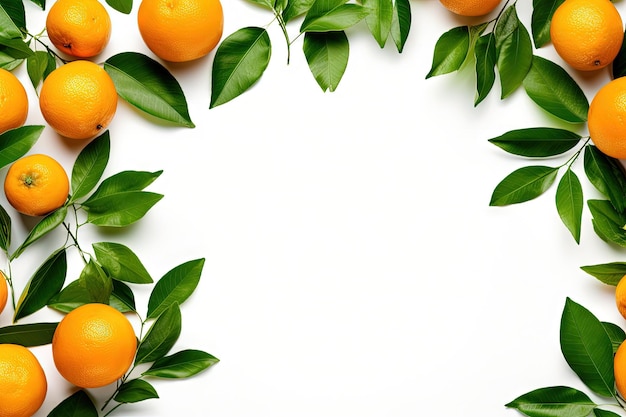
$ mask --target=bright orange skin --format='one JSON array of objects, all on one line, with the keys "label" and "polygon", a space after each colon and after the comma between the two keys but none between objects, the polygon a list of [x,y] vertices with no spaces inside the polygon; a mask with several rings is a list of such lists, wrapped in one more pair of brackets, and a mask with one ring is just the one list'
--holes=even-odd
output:
[{"label": "bright orange skin", "polygon": [[93,57],[101,53],[108,44],[111,33],[111,21],[108,12],[98,0],[57,0],[49,10],[46,20],[46,29],[50,40],[56,48],[71,56],[83,58]]},{"label": "bright orange skin", "polygon": [[598,149],[608,156],[619,159],[626,159],[626,78],[618,78],[606,84],[597,92],[590,105],[588,115],[588,127],[591,139]]},{"label": "bright orange skin", "polygon": [[6,279],[6,277],[4,273],[0,271],[0,313],[3,311],[6,305],[8,298],[8,283]]},{"label": "bright orange skin", "polygon": [[4,69],[0,69],[0,134],[10,129],[21,127],[26,121],[28,113],[28,99],[26,91],[19,79],[12,73]]},{"label": "bright orange skin", "polygon": [[440,0],[441,4],[447,9],[456,14],[463,16],[468,16],[472,17],[477,16],[482,16],[487,14],[494,10],[501,2],[501,0]]},{"label": "bright orange skin", "polygon": [[591,71],[603,68],[611,64],[619,52],[624,38],[624,28],[620,14],[610,0],[566,0],[555,11],[551,21],[550,32],[552,42],[557,53],[572,68],[583,71]]},{"label": "bright orange skin", "polygon": [[38,360],[28,348],[12,344],[0,344],[0,417],[30,417],[36,413],[44,402],[47,391],[47,380],[43,369]]},{"label": "bright orange skin", "polygon": [[220,0],[141,0],[137,15],[139,31],[144,41],[150,50],[161,59],[172,62],[184,62],[194,60],[205,56],[216,47],[222,36],[224,19],[222,6]]},{"label": "bright orange skin", "polygon": [[58,162],[49,156],[41,154],[34,154],[19,159],[12,164],[7,173],[4,184],[4,191],[8,201],[18,212],[31,216],[43,216],[59,208],[66,202],[69,191],[69,181],[66,171]]},{"label": "bright orange skin", "polygon": [[624,398],[626,394],[626,343],[622,343],[618,349],[614,357],[614,370],[615,382],[618,393]]},{"label": "bright orange skin", "polygon": [[91,139],[104,132],[114,117],[117,108],[118,96],[113,81],[103,68],[93,62],[85,60],[77,60],[61,66],[48,75],[44,81],[40,92],[39,103],[42,114],[48,124],[61,135],[73,139]]},{"label": "bright orange skin", "polygon": [[121,378],[130,367],[134,359],[137,346],[137,340],[132,325],[125,316],[113,307],[103,304],[92,303],[81,306],[68,313],[60,322],[53,337],[52,346],[53,359],[58,371],[63,377],[76,386],[84,388],[93,388],[106,386]]}]

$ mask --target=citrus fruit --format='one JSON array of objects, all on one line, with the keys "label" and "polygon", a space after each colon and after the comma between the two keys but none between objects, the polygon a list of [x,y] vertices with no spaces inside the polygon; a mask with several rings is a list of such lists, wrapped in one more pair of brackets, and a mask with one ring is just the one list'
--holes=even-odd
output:
[{"label": "citrus fruit", "polygon": [[118,97],[113,81],[103,68],[93,62],[85,60],[77,60],[63,65],[52,71],[44,81],[40,92],[39,103],[42,114],[47,123],[57,132],[63,136],[75,139],[88,139],[93,138],[104,132],[114,117],[117,107]]},{"label": "citrus fruit", "polygon": [[81,388],[92,388],[101,387],[112,383],[122,377],[130,367],[134,359],[137,346],[137,340],[132,325],[122,313],[109,305],[94,303],[89,303],[81,306],[69,312],[60,322],[54,334],[52,342],[52,351],[54,362],[60,374],[71,383]]},{"label": "citrus fruit", "polygon": [[50,9],[46,18],[46,29],[49,39],[56,48],[71,56],[83,58],[94,57],[103,51],[109,41],[111,33],[111,22],[109,14],[103,5],[97,0],[57,0]]},{"label": "citrus fruit", "polygon": [[596,94],[591,102],[588,113],[588,128],[591,139],[598,149],[608,156],[618,159],[626,159],[626,78],[617,78],[604,85]]},{"label": "citrus fruit", "polygon": [[494,10],[501,2],[501,0],[440,0],[440,3],[447,9],[456,14],[463,16],[482,16],[487,14]]},{"label": "citrus fruit", "polygon": [[44,402],[47,391],[47,381],[44,371],[35,355],[24,346],[12,344],[0,344],[0,417],[32,417]]},{"label": "citrus fruit", "polygon": [[223,12],[220,0],[142,0],[138,9],[137,19],[139,31],[145,43],[152,52],[163,60],[173,62],[182,62],[194,60],[206,55],[217,46],[223,32]]},{"label": "citrus fruit", "polygon": [[626,342],[623,342],[618,348],[614,357],[614,372],[616,387],[618,392],[622,397],[626,396]]},{"label": "citrus fruit", "polygon": [[0,313],[3,311],[6,305],[8,298],[8,283],[6,277],[6,276],[1,270],[0,273]]},{"label": "citrus fruit", "polygon": [[60,207],[66,202],[69,191],[69,182],[67,174],[63,167],[52,157],[41,154],[33,154],[19,159],[12,164],[6,174],[4,185],[4,191],[8,201],[18,212],[31,216],[42,216],[51,212]]},{"label": "citrus fruit", "polygon": [[22,126],[26,120],[28,112],[28,101],[27,94],[22,84],[14,74],[4,69],[0,68],[0,134],[8,130]]},{"label": "citrus fruit", "polygon": [[603,68],[612,63],[619,52],[624,38],[624,29],[620,14],[610,0],[566,0],[555,11],[551,20],[550,31],[551,40],[557,53],[568,65],[577,70],[588,71]]}]

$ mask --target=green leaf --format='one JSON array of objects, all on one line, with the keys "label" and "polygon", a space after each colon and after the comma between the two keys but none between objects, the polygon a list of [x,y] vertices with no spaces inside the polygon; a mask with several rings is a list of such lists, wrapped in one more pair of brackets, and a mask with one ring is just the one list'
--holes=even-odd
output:
[{"label": "green leaf", "polygon": [[113,56],[105,61],[104,68],[111,77],[118,93],[123,99],[139,109],[162,120],[168,121],[180,126],[192,128],[195,126],[189,115],[186,98],[179,83],[165,67],[155,60],[145,55],[134,52],[124,52]]},{"label": "green leaf", "polygon": [[27,72],[32,85],[36,90],[40,83],[43,79],[46,72],[48,68],[48,60],[49,54],[44,51],[37,51],[27,58]]},{"label": "green leaf", "polygon": [[123,313],[136,312],[136,308],[134,296],[132,289],[127,285],[121,281],[113,280],[113,290],[108,304],[115,308],[119,311]]},{"label": "green leaf", "polygon": [[144,189],[154,182],[162,173],[163,171],[150,172],[142,171],[122,171],[104,180],[93,194],[89,198],[85,203],[90,204],[99,204],[98,200],[121,193],[132,191],[139,191]]},{"label": "green leaf", "polygon": [[114,9],[124,14],[128,14],[132,11],[133,1],[131,0],[106,0],[106,3]]},{"label": "green leaf", "polygon": [[47,9],[46,8],[46,4],[45,0],[31,0],[31,2],[37,5],[43,10]]},{"label": "green leaf", "polygon": [[624,168],[619,160],[606,155],[592,145],[585,146],[584,161],[584,167],[585,173],[591,184],[601,193],[609,199],[617,211],[621,212],[626,209],[626,175]]},{"label": "green leaf", "polygon": [[8,71],[13,71],[23,63],[24,59],[16,59],[4,52],[3,51],[4,48],[0,44],[0,68],[4,69]]},{"label": "green leaf", "polygon": [[489,33],[478,38],[474,48],[477,89],[474,104],[476,106],[485,99],[491,90],[495,82],[496,77],[495,72],[495,67],[497,60],[495,41],[495,37],[493,33]]},{"label": "green leaf", "polygon": [[150,399],[159,398],[155,388],[149,383],[141,379],[133,379],[122,384],[114,398],[115,401],[119,403],[134,403]]},{"label": "green leaf", "polygon": [[20,38],[12,39],[5,39],[0,37],[0,45],[2,52],[3,52],[16,59],[26,59],[32,56],[34,52],[28,45],[25,41]]},{"label": "green leaf", "polygon": [[61,249],[50,255],[42,265],[38,269],[31,278],[24,289],[18,301],[13,320],[14,322],[35,312],[47,305],[48,301],[62,289],[65,279],[67,271],[67,262],[65,249]]},{"label": "green leaf", "polygon": [[24,7],[23,2],[15,0],[0,0],[0,38],[8,39],[21,38],[22,34],[20,28],[26,28],[25,10]]},{"label": "green leaf", "polygon": [[526,415],[532,417],[587,417],[597,405],[584,393],[573,388],[562,386],[554,386],[552,387],[540,388],[525,394],[506,404],[506,407],[513,408]]},{"label": "green leaf", "polygon": [[530,70],[523,81],[523,85],[528,96],[543,109],[555,116],[567,122],[574,123],[581,123],[586,121],[589,107],[588,101],[583,91],[572,77],[560,66],[542,57],[534,56]]},{"label": "green leaf", "polygon": [[261,6],[267,9],[272,10],[274,9],[274,1],[272,0],[247,0],[250,2]]},{"label": "green leaf", "polygon": [[368,29],[380,47],[380,49],[384,47],[390,33],[394,16],[394,7],[393,0],[361,0],[362,5],[368,10],[365,19]]},{"label": "green leaf", "polygon": [[583,200],[583,192],[581,184],[575,173],[574,173],[569,166],[559,183],[556,192],[556,204],[557,210],[561,219],[572,235],[577,243],[580,243],[581,226],[582,222]]},{"label": "green leaf", "polygon": [[142,373],[142,375],[164,378],[187,378],[195,375],[207,369],[220,361],[217,358],[205,352],[198,350],[184,350],[157,360],[152,365],[148,370]]},{"label": "green leaf", "polygon": [[495,29],[496,47],[498,60],[497,65],[501,83],[501,98],[503,99],[507,97],[521,85],[531,67],[533,57],[532,44],[528,32],[517,16],[515,3],[504,11]]},{"label": "green leaf", "polygon": [[145,267],[134,252],[126,246],[118,243],[106,242],[101,242],[92,244],[95,255],[98,261],[111,277],[117,280],[134,283],[144,284],[154,282]]},{"label": "green leaf", "polygon": [[561,319],[560,338],[561,349],[564,357],[571,368],[588,387],[595,393],[601,396],[610,397],[614,395],[613,352],[611,341],[602,324],[589,310],[567,298]]},{"label": "green leaf", "polygon": [[557,7],[566,0],[542,0],[537,2],[533,6],[531,21],[531,29],[533,36],[534,43],[536,48],[540,48],[550,42],[550,26],[553,14]]},{"label": "green leaf", "polygon": [[610,263],[582,266],[581,269],[604,283],[609,285],[616,286],[619,282],[626,274],[626,262],[613,262]]},{"label": "green leaf", "polygon": [[45,126],[39,125],[28,125],[13,129],[12,129],[0,134],[0,169],[14,162],[26,154],[38,140]]},{"label": "green leaf", "polygon": [[307,32],[304,39],[303,46],[304,53],[309,67],[315,79],[324,92],[328,91],[332,92],[335,91],[347,67],[349,55],[349,47],[348,38],[342,30],[337,32],[329,32],[319,33]]},{"label": "green leaf", "polygon": [[369,9],[357,4],[351,3],[346,4],[346,0],[316,0],[308,11],[300,27],[300,33],[313,32],[341,31],[353,26],[365,18],[369,13]]},{"label": "green leaf", "polygon": [[581,139],[581,136],[574,132],[562,129],[554,128],[538,127],[540,128],[532,128],[512,130],[494,138],[488,139],[489,142],[512,154],[527,157],[549,157],[559,155],[575,147]]},{"label": "green leaf", "polygon": [[297,17],[307,13],[315,1],[316,0],[289,0],[286,7],[282,13],[283,19],[286,23]]},{"label": "green leaf", "polygon": [[166,273],[162,278],[158,280],[153,289],[149,299],[148,306],[147,319],[155,318],[174,304],[179,305],[189,298],[196,288],[200,279],[205,260],[203,258],[194,260],[188,261],[175,267]]},{"label": "green leaf", "polygon": [[543,166],[527,166],[514,171],[502,180],[496,187],[491,197],[490,206],[501,206],[529,201],[541,195],[552,185],[556,178],[558,172],[558,168]]},{"label": "green leaf", "polygon": [[104,197],[92,202],[84,202],[83,207],[88,211],[87,221],[94,225],[104,227],[125,227],[143,218],[150,209],[163,198],[163,194],[141,191],[130,191]]},{"label": "green leaf", "polygon": [[135,364],[149,363],[157,360],[165,356],[170,350],[176,342],[181,332],[181,313],[178,304],[174,303],[169,306],[154,322],[138,346]]},{"label": "green leaf", "polygon": [[622,77],[626,75],[626,31],[620,50],[618,54],[612,63],[612,73],[614,79]]},{"label": "green leaf", "polygon": [[38,222],[31,230],[25,240],[15,251],[10,257],[11,261],[15,259],[23,253],[25,249],[54,230],[60,225],[61,225],[67,216],[67,206],[63,206],[47,215]]},{"label": "green leaf", "polygon": [[249,27],[240,29],[222,40],[216,51],[212,68],[212,86],[210,108],[219,106],[237,97],[242,94],[258,81],[268,66],[271,54],[271,45],[269,35],[265,29],[256,27]]},{"label": "green leaf", "polygon": [[78,390],[55,407],[48,415],[48,417],[98,417],[98,411],[88,394],[83,390]]},{"label": "green leaf", "polygon": [[598,408],[595,408],[593,411],[595,417],[620,417],[620,414],[615,413],[611,411]]},{"label": "green leaf", "polygon": [[608,242],[611,242],[626,248],[626,215],[618,213],[608,200],[588,200],[587,203],[591,213],[594,230],[599,237]]},{"label": "green leaf", "polygon": [[110,154],[110,136],[108,130],[86,145],[79,154],[73,166],[71,178],[71,186],[72,194],[70,197],[70,204],[85,196],[92,191],[100,180],[108,163]]},{"label": "green leaf", "polygon": [[85,282],[77,279],[71,282],[57,294],[50,299],[47,304],[48,307],[63,313],[67,313],[83,305],[91,302],[91,297],[85,285]]},{"label": "green leaf", "polygon": [[11,325],[0,328],[0,344],[15,344],[30,347],[40,346],[50,344],[51,342],[58,323],[29,323],[31,324]]},{"label": "green leaf", "polygon": [[8,252],[11,241],[11,219],[5,209],[0,204],[0,247],[3,251]]},{"label": "green leaf", "polygon": [[431,68],[426,77],[427,79],[431,77],[451,73],[459,70],[464,62],[468,54],[470,45],[470,31],[468,26],[460,26],[451,29],[440,36],[436,43],[433,55]]},{"label": "green leaf", "polygon": [[613,354],[615,354],[620,345],[626,340],[626,332],[622,328],[615,324],[607,322],[601,322],[608,336],[611,341],[613,350]]},{"label": "green leaf", "polygon": [[394,4],[392,24],[390,33],[394,41],[396,48],[399,53],[402,53],[410,32],[412,17],[411,12],[411,8],[409,0],[395,0]]},{"label": "green leaf", "polygon": [[83,269],[78,280],[86,290],[89,297],[89,302],[107,304],[109,301],[113,288],[112,280],[98,264],[92,260],[90,260]]}]

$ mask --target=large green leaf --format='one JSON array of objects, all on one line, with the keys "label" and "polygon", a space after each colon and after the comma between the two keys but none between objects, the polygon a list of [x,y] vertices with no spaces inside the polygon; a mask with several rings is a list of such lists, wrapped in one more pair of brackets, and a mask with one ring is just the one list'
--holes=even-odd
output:
[{"label": "large green leaf", "polygon": [[450,73],[459,70],[465,61],[469,51],[470,45],[470,30],[468,26],[459,26],[451,29],[440,36],[436,43],[434,50],[431,68],[426,77],[427,79],[431,77]]},{"label": "large green leaf", "polygon": [[527,393],[506,404],[506,407],[516,409],[520,412],[530,417],[587,417],[597,405],[584,393],[576,389],[564,386],[554,386],[552,387],[540,388]]},{"label": "large green leaf", "polygon": [[10,257],[11,261],[15,259],[23,253],[25,249],[61,225],[67,216],[67,206],[63,206],[47,215],[38,222],[31,230],[24,241],[15,251]]},{"label": "large green leaf", "polygon": [[501,84],[501,97],[506,98],[521,85],[531,67],[533,58],[532,45],[528,32],[517,16],[515,2],[504,11],[495,29],[497,57],[497,66]]},{"label": "large green leaf", "polygon": [[72,394],[55,407],[48,415],[48,417],[98,417],[98,410],[89,396],[86,391],[81,389]]},{"label": "large green leaf", "polygon": [[613,350],[613,354],[615,354],[621,345],[626,339],[626,332],[619,326],[613,323],[605,322],[601,322],[611,342]]},{"label": "large green leaf", "polygon": [[220,361],[214,356],[202,351],[188,349],[162,358],[155,361],[149,369],[141,374],[144,375],[163,378],[187,378],[195,375],[207,369]]},{"label": "large green leaf", "polygon": [[368,10],[365,20],[370,32],[381,48],[384,47],[389,36],[394,16],[394,7],[393,0],[361,0],[362,5]]},{"label": "large green leaf", "polygon": [[282,15],[284,21],[288,22],[297,17],[307,13],[315,1],[316,0],[289,0],[286,7],[283,12]]},{"label": "large green leaf", "polygon": [[608,285],[616,286],[623,277],[626,276],[626,262],[612,262],[610,263],[581,266],[582,270],[598,279],[600,281]]},{"label": "large green leaf", "polygon": [[626,247],[626,215],[617,212],[611,203],[606,200],[588,200],[587,204],[590,210],[592,217],[592,224],[597,235],[605,241],[614,243],[622,247]]},{"label": "large green leaf", "polygon": [[489,142],[512,154],[527,157],[549,157],[559,155],[571,149],[579,143],[581,136],[574,132],[563,129],[556,128],[538,127],[512,130],[494,138],[488,139]]},{"label": "large green leaf", "polygon": [[316,0],[308,11],[300,27],[300,33],[311,32],[318,32],[339,31],[347,29],[367,17],[369,13],[369,9],[357,4],[351,3],[346,4],[346,0]]},{"label": "large green leaf", "polygon": [[71,187],[72,193],[70,197],[70,203],[85,196],[92,191],[100,180],[108,163],[110,154],[110,137],[108,130],[85,146],[79,154],[73,166],[71,178]]},{"label": "large green leaf", "polygon": [[265,29],[257,27],[247,27],[238,30],[224,39],[217,48],[212,67],[212,84],[210,108],[219,106],[237,97],[246,91],[259,80],[267,67],[271,56],[271,44],[269,36]]},{"label": "large green leaf", "polygon": [[10,130],[0,134],[0,168],[7,166],[26,154],[35,144],[43,131],[45,126],[41,125],[29,125]]},{"label": "large green leaf", "polygon": [[50,344],[51,342],[58,323],[55,322],[51,323],[40,323],[18,324],[11,325],[0,328],[0,344],[16,344],[28,347],[40,346]]},{"label": "large green leaf", "polygon": [[151,58],[142,54],[134,52],[123,52],[108,58],[104,64],[104,68],[111,77],[118,93],[123,99],[139,109],[151,115],[184,127],[194,127],[188,112],[187,102],[182,89],[178,82],[166,68],[158,62]]},{"label": "large green leaf", "polygon": [[496,79],[495,68],[497,62],[497,58],[494,34],[491,32],[478,38],[474,48],[476,77],[476,95],[474,105],[476,106],[485,99],[492,89]]},{"label": "large green leaf", "polygon": [[149,299],[147,317],[154,319],[173,304],[179,305],[189,298],[196,288],[200,279],[205,260],[203,258],[185,262],[168,271],[162,278],[158,280],[153,289]]},{"label": "large green leaf", "polygon": [[519,203],[531,200],[543,194],[554,182],[558,172],[558,168],[543,166],[528,166],[516,170],[503,179],[495,188],[490,201],[490,206],[501,206]]},{"label": "large green leaf", "polygon": [[540,48],[550,42],[550,25],[555,9],[566,0],[541,0],[534,2],[531,20],[531,29],[533,36],[534,43],[536,48]]},{"label": "large green leaf", "polygon": [[181,331],[181,313],[178,304],[176,303],[171,305],[159,315],[139,344],[135,360],[135,364],[150,363],[162,358],[167,354],[177,341]]},{"label": "large green leaf", "polygon": [[97,199],[97,200],[85,202],[83,206],[87,211],[87,221],[93,225],[105,227],[125,227],[143,218],[150,209],[163,198],[163,194],[143,191],[129,191],[118,193]]},{"label": "large green leaf", "polygon": [[559,182],[556,193],[556,204],[557,210],[561,219],[572,235],[577,243],[580,243],[581,226],[582,222],[583,200],[583,192],[581,183],[575,173],[569,167]]},{"label": "large green leaf", "polygon": [[154,182],[162,173],[164,171],[147,172],[149,171],[122,171],[107,178],[99,185],[97,189],[89,198],[85,203],[90,204],[99,204],[98,200],[121,193],[132,191],[140,191],[144,189]]},{"label": "large green leaf", "polygon": [[106,3],[112,7],[114,9],[120,12],[125,14],[129,14],[132,10],[133,4],[133,0],[106,0]]},{"label": "large green leaf", "polygon": [[122,281],[134,283],[152,283],[153,281],[150,275],[143,264],[132,250],[126,246],[119,243],[109,242],[101,242],[92,244],[95,255],[98,261],[112,278]]},{"label": "large green leaf", "polygon": [[305,34],[303,45],[304,53],[309,67],[316,81],[323,91],[335,91],[347,67],[349,55],[349,46],[348,39],[343,31],[318,33],[310,32]]},{"label": "large green leaf", "polygon": [[609,199],[617,211],[621,212],[626,209],[626,174],[623,166],[619,160],[608,156],[603,153],[593,145],[586,145],[584,155],[584,168],[586,176],[592,185],[601,193]]},{"label": "large green leaf", "polygon": [[150,399],[160,398],[159,397],[154,387],[146,381],[141,379],[132,379],[122,384],[119,388],[117,393],[114,398],[115,401],[119,403],[134,403]]}]

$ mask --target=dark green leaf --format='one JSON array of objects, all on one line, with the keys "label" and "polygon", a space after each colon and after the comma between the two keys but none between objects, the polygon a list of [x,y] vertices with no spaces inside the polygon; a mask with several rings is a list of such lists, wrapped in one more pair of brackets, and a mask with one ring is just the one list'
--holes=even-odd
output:
[{"label": "dark green leaf", "polygon": [[287,5],[282,14],[284,22],[288,22],[297,17],[307,13],[315,1],[316,0],[289,0]]},{"label": "dark green leaf", "polygon": [[95,201],[83,204],[88,213],[87,221],[94,225],[104,227],[125,227],[139,220],[158,202],[163,198],[163,194],[141,191],[132,191],[117,194],[101,198]]},{"label": "dark green leaf", "polygon": [[370,32],[381,48],[385,46],[386,42],[391,30],[392,23],[394,16],[394,7],[393,0],[361,0],[362,5],[368,10],[365,20]]},{"label": "dark green leaf", "polygon": [[109,305],[110,305],[118,310],[123,313],[131,312],[135,312],[136,308],[134,296],[132,289],[127,285],[121,281],[113,280],[113,290],[109,301]]},{"label": "dark green leaf", "polygon": [[45,0],[31,0],[31,2],[37,5],[43,10],[47,9],[46,8],[46,4]]},{"label": "dark green leaf", "polygon": [[501,84],[501,98],[506,98],[521,85],[531,67],[533,57],[532,44],[528,32],[517,16],[515,3],[504,11],[497,25],[495,30],[497,57],[497,66]]},{"label": "dark green leaf", "polygon": [[530,417],[587,417],[597,405],[584,393],[573,388],[562,386],[553,386],[534,390],[519,397],[506,405],[506,407],[513,408]]},{"label": "dark green leaf", "polygon": [[205,352],[197,350],[184,350],[157,360],[147,371],[143,372],[143,375],[164,378],[186,378],[197,374],[207,369],[211,366],[219,362],[219,359]]},{"label": "dark green leaf", "polygon": [[22,1],[16,0],[0,0],[0,38],[9,39],[22,37],[22,33],[20,29],[25,29],[26,27],[25,9]]},{"label": "dark green leaf", "polygon": [[0,204],[0,248],[7,253],[11,242],[11,219],[5,209]]},{"label": "dark green leaf", "polygon": [[78,307],[91,302],[91,297],[85,285],[86,283],[77,279],[71,282],[56,295],[49,300],[47,304],[48,307],[64,313],[68,313]]},{"label": "dark green leaf", "polygon": [[48,60],[49,54],[44,51],[37,51],[33,54],[27,58],[27,72],[32,85],[36,90],[40,83],[43,79],[48,67]]},{"label": "dark green leaf", "polygon": [[20,38],[14,39],[6,39],[0,38],[0,45],[2,52],[3,52],[16,59],[26,59],[32,56],[35,53],[30,48],[26,42]]},{"label": "dark green leaf", "polygon": [[113,56],[105,61],[104,68],[111,77],[118,93],[123,99],[139,109],[162,120],[168,121],[180,126],[193,128],[194,124],[189,117],[187,102],[183,91],[178,82],[166,68],[154,59],[136,52],[124,52]]},{"label": "dark green leaf", "polygon": [[593,411],[595,417],[620,417],[620,414],[615,413],[611,411],[598,408],[595,408]]},{"label": "dark green leaf", "polygon": [[558,172],[558,168],[543,166],[528,166],[519,169],[513,172],[503,179],[496,187],[491,197],[490,206],[501,206],[519,203],[531,200],[541,195],[552,185],[556,178]]},{"label": "dark green leaf", "polygon": [[139,191],[144,189],[154,182],[162,173],[163,171],[150,172],[142,171],[123,171],[104,180],[93,194],[89,198],[85,203],[88,204],[99,204],[98,200],[104,198],[112,196],[121,193],[132,191]]},{"label": "dark green leaf", "polygon": [[308,11],[300,27],[300,33],[315,32],[342,31],[356,24],[368,16],[369,10],[361,5],[350,3],[346,4],[346,0],[316,0]]},{"label": "dark green leaf", "polygon": [[70,198],[70,203],[85,196],[92,191],[100,180],[108,163],[110,154],[110,137],[108,130],[85,146],[79,154],[73,166],[71,178],[71,186],[72,194]]},{"label": "dark green leaf", "polygon": [[608,200],[588,200],[587,204],[590,210],[592,217],[592,223],[595,231],[599,237],[608,242],[611,242],[626,248],[626,231],[624,228],[626,225],[626,215],[619,214]]},{"label": "dark green leaf", "polygon": [[269,35],[265,29],[256,27],[246,27],[238,30],[224,39],[217,48],[212,67],[212,86],[210,108],[219,106],[237,97],[249,89],[252,85],[258,81],[268,66],[271,54],[271,45]]},{"label": "dark green leaf", "polygon": [[307,32],[304,39],[303,46],[304,53],[309,67],[319,86],[325,91],[335,91],[344,73],[348,63],[349,51],[349,47],[348,38],[342,30],[337,32],[329,32],[319,33]]},{"label": "dark green leaf", "polygon": [[561,319],[560,338],[561,349],[564,357],[571,368],[588,387],[595,393],[601,396],[610,397],[614,396],[613,351],[611,341],[601,322],[588,310],[568,298],[567,298]]},{"label": "dark green leaf", "polygon": [[154,322],[138,346],[135,364],[149,363],[157,360],[165,356],[170,350],[176,342],[181,332],[181,313],[178,304],[174,303],[169,306]]},{"label": "dark green leaf", "polygon": [[569,167],[559,182],[556,193],[556,204],[557,210],[562,221],[575,239],[578,244],[580,240],[583,205],[583,192],[581,184],[575,173]]},{"label": "dark green leaf", "polygon": [[113,284],[111,279],[96,262],[90,260],[83,269],[78,280],[86,290],[89,297],[89,302],[107,304],[109,301],[113,288]]},{"label": "dark green leaf", "polygon": [[534,56],[530,70],[523,81],[523,85],[528,96],[539,106],[553,115],[567,122],[574,123],[581,123],[586,121],[589,107],[588,101],[583,91],[570,75],[560,66],[542,57]]},{"label": "dark green leaf", "polygon": [[132,10],[133,2],[132,0],[106,0],[106,3],[112,7],[114,9],[120,12],[125,14],[129,14]]},{"label": "dark green leaf", "polygon": [[144,380],[140,379],[133,379],[122,384],[114,398],[115,401],[119,403],[134,403],[150,399],[159,398],[155,388],[150,384]]},{"label": "dark green leaf", "polygon": [[25,240],[15,251],[10,257],[11,260],[15,259],[21,255],[25,249],[54,230],[63,223],[67,215],[67,206],[63,206],[41,219],[31,230]]},{"label": "dark green leaf", "polygon": [[0,134],[0,169],[12,163],[26,154],[38,140],[45,126],[39,125],[28,125],[13,129],[12,129]]},{"label": "dark green leaf", "polygon": [[469,51],[470,43],[470,31],[468,26],[460,26],[451,29],[442,35],[437,41],[435,46],[431,68],[426,77],[427,79],[431,77],[446,74],[459,70],[465,61]]},{"label": "dark green leaf", "polygon": [[474,48],[477,89],[474,104],[476,106],[486,98],[495,83],[495,67],[497,60],[495,42],[495,38],[493,33],[489,33],[478,38]]},{"label": "dark green leaf", "polygon": [[613,262],[611,263],[593,265],[583,266],[580,268],[585,272],[593,276],[602,282],[609,285],[616,286],[619,282],[626,274],[626,262]]},{"label": "dark green leaf", "polygon": [[111,277],[117,280],[134,283],[152,283],[153,281],[150,275],[135,253],[129,248],[119,243],[105,242],[93,243],[94,253],[99,262]]},{"label": "dark green leaf", "polygon": [[397,49],[399,53],[402,53],[410,32],[412,17],[411,12],[411,8],[409,0],[395,0],[394,4],[392,24],[391,27],[391,35],[395,43]]},{"label": "dark green leaf", "polygon": [[64,400],[53,409],[48,415],[48,417],[98,417],[98,411],[88,394],[83,390],[79,390]]},{"label": "dark green leaf", "polygon": [[174,304],[181,305],[194,292],[199,282],[204,264],[204,258],[188,261],[175,267],[166,273],[156,284],[153,289],[149,299],[147,318],[155,318],[172,305]]},{"label": "dark green leaf", "polygon": [[626,32],[620,49],[616,57],[612,63],[612,70],[613,78],[618,78],[626,76]]},{"label": "dark green leaf", "polygon": [[0,328],[0,344],[15,344],[30,347],[46,345],[51,343],[55,331],[58,323],[31,323],[33,324],[11,325]]},{"label": "dark green leaf", "polygon": [[534,43],[536,48],[540,48],[550,42],[550,26],[553,14],[557,7],[566,0],[540,0],[534,5],[531,20],[531,29],[533,36]]},{"label": "dark green leaf", "polygon": [[584,167],[585,173],[591,184],[601,193],[609,199],[618,212],[623,212],[626,208],[626,175],[624,169],[619,160],[606,155],[592,145],[585,146],[584,161]]},{"label": "dark green leaf", "polygon": [[31,278],[24,289],[19,299],[13,320],[14,322],[35,312],[47,305],[48,301],[62,289],[65,279],[67,271],[67,262],[65,248],[52,254],[38,269]]},{"label": "dark green leaf", "polygon": [[491,143],[512,154],[528,157],[547,157],[559,155],[571,149],[579,143],[581,136],[573,132],[567,130],[555,128],[546,128],[540,127],[514,130],[507,132],[500,136],[487,140]]},{"label": "dark green leaf", "polygon": [[611,341],[613,350],[613,354],[615,354],[620,345],[626,340],[626,332],[622,328],[615,324],[607,322],[601,322]]}]

